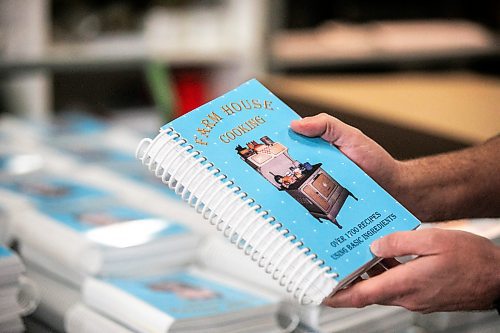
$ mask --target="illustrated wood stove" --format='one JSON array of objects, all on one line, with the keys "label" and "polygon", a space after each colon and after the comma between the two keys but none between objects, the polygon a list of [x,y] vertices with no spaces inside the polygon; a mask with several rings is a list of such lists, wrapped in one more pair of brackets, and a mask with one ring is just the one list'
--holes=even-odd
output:
[{"label": "illustrated wood stove", "polygon": [[342,227],[338,222],[336,217],[349,195],[357,200],[350,191],[343,187],[336,181],[321,167],[321,162],[313,165],[309,163],[301,163],[291,158],[288,153],[288,148],[281,144],[273,141],[269,137],[265,136],[260,139],[262,143],[258,143],[255,141],[249,142],[246,147],[237,146],[236,150],[242,159],[271,183],[280,191],[285,191],[299,202],[315,217],[321,222],[325,219],[329,220],[341,229]]}]

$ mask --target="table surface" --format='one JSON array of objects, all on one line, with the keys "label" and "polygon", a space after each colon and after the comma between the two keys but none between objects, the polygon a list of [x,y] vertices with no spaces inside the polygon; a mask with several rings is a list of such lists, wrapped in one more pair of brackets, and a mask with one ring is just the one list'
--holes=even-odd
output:
[{"label": "table surface", "polygon": [[368,118],[466,143],[475,143],[480,142],[500,133],[500,79],[464,72],[452,73],[416,73],[364,75],[310,75],[296,76],[274,75],[263,79],[266,86],[279,96],[327,108],[337,108],[355,115]]}]

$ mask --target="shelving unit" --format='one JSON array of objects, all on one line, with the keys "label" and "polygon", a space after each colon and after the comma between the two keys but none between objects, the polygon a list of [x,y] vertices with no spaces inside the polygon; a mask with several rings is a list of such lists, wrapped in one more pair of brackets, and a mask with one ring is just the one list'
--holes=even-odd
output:
[{"label": "shelving unit", "polygon": [[[50,87],[51,73],[67,73],[82,71],[104,71],[127,69],[141,69],[151,62],[165,65],[167,69],[173,66],[181,66],[210,68],[212,72],[210,85],[211,95],[221,93],[237,83],[263,73],[265,64],[263,48],[269,11],[269,2],[264,0],[223,0],[218,2],[212,13],[204,13],[203,1],[185,9],[179,15],[191,23],[189,35],[184,35],[172,40],[161,38],[161,32],[168,30],[168,25],[161,26],[162,12],[168,14],[169,10],[160,9],[160,24],[159,31],[147,31],[147,27],[142,31],[118,35],[102,36],[94,40],[83,42],[70,42],[48,43],[35,55],[24,56],[22,52],[15,56],[0,56],[0,76],[9,80],[18,76],[28,76],[33,73],[40,72]],[[205,22],[212,25],[219,24],[218,30],[225,32],[219,36],[212,31],[212,42],[219,37],[215,44],[208,48],[205,40],[207,36],[203,28],[203,19],[212,19],[221,14],[223,19],[216,22]],[[44,96],[49,101],[36,117],[28,110],[23,112],[28,118],[47,119],[52,112],[50,97]],[[46,30],[50,30],[50,20],[46,14],[46,8],[50,6],[50,0],[41,0],[44,11],[37,12],[44,17]],[[24,4],[20,4],[16,9],[22,12]],[[199,30],[192,28],[200,24]],[[48,90],[41,95],[52,93]],[[189,17],[191,11],[193,11],[193,17]],[[172,18],[179,13],[173,13]]]},{"label": "shelving unit", "polygon": [[464,20],[416,20],[412,21],[384,21],[360,24],[349,24],[338,21],[327,22],[315,28],[292,30],[278,29],[272,40],[271,65],[277,71],[294,71],[337,70],[375,68],[391,68],[400,69],[416,67],[424,68],[438,64],[490,59],[500,56],[500,49],[497,36],[479,24]]}]

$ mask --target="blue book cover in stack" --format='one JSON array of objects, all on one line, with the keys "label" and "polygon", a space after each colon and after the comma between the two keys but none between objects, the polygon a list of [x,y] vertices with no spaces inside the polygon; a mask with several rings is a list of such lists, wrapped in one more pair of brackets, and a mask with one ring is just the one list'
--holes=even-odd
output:
[{"label": "blue book cover in stack", "polygon": [[2,260],[4,258],[11,257],[13,254],[13,252],[6,247],[2,245],[0,245],[0,260]]},{"label": "blue book cover in stack", "polygon": [[0,188],[3,188],[25,197],[32,203],[39,208],[44,207],[64,207],[76,202],[81,202],[85,200],[100,200],[111,195],[106,191],[61,177],[44,174],[42,175],[29,176],[21,179],[0,183]]},{"label": "blue book cover in stack", "polygon": [[117,288],[154,307],[175,319],[184,319],[210,317],[222,314],[238,312],[272,304],[269,300],[239,289],[234,288],[203,277],[198,274],[193,274],[188,271],[182,271],[167,275],[140,279],[104,279],[103,281]]},{"label": "blue book cover in stack", "polygon": [[[145,212],[130,208],[118,203],[103,203],[105,204],[93,205],[88,207],[72,206],[65,209],[57,209],[43,208],[39,210],[62,225],[80,233],[86,233],[90,236],[97,236],[101,233],[98,229],[105,227],[113,227],[107,231],[102,230],[107,234],[110,241],[120,242],[120,235],[130,241],[132,239],[139,239],[149,242],[159,238],[178,235],[192,232],[183,225],[174,221],[170,221],[164,218],[160,218]],[[130,233],[135,230],[133,234]]]}]

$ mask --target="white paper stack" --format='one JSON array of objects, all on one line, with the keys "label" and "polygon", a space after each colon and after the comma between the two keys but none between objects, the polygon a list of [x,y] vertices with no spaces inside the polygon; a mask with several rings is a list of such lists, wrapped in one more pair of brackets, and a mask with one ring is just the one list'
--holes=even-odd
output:
[{"label": "white paper stack", "polygon": [[8,249],[0,245],[0,332],[22,332],[24,328],[21,318],[20,319],[23,309],[18,302],[18,296],[20,289],[20,279],[21,275],[24,270],[24,267],[17,255]]},{"label": "white paper stack", "polygon": [[7,244],[9,244],[10,240],[10,230],[9,216],[6,209],[1,204],[0,207],[0,243]]},{"label": "white paper stack", "polygon": [[[84,283],[82,291],[84,303],[91,309],[102,314],[133,331],[140,332],[219,332],[279,332],[279,327],[275,318],[279,303],[278,299],[266,293],[242,285],[233,280],[205,270],[190,269],[161,276],[139,279],[87,279]],[[83,324],[77,325],[73,320],[69,326],[74,327],[84,326]],[[104,328],[95,327],[95,331],[103,331]],[[73,332],[82,332],[81,329]]]},{"label": "white paper stack", "polygon": [[135,333],[135,332],[120,324],[100,314],[81,303],[77,303],[68,309],[64,319],[65,332],[72,333],[92,333],[96,332],[117,333]]},{"label": "white paper stack", "polygon": [[36,319],[54,330],[60,332],[64,332],[64,320],[69,308],[81,300],[80,292],[76,287],[69,284],[65,281],[41,268],[32,265],[29,263],[26,264],[26,274],[38,287],[39,292],[37,301],[40,303],[32,316]]}]

